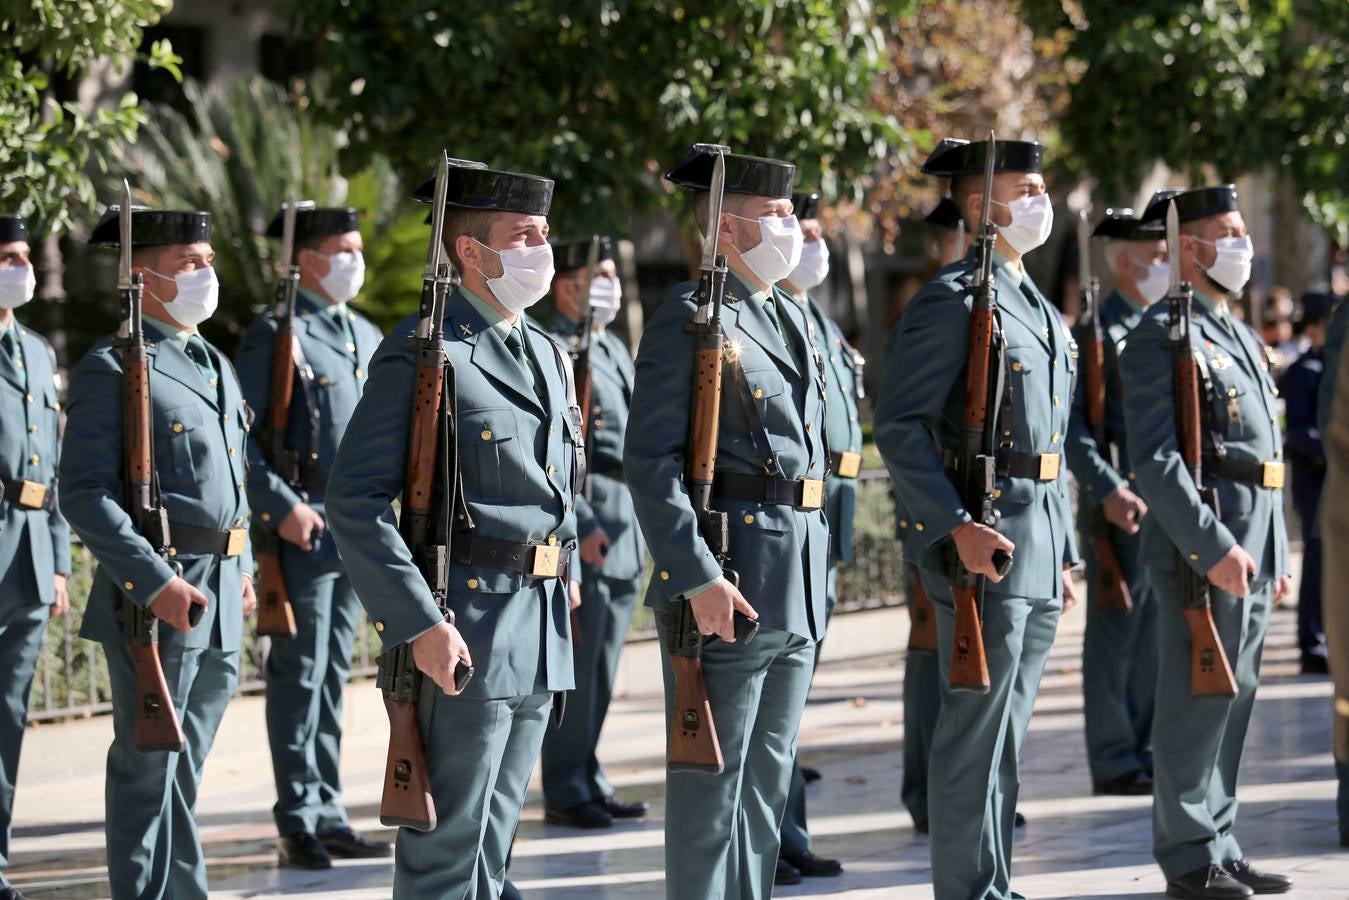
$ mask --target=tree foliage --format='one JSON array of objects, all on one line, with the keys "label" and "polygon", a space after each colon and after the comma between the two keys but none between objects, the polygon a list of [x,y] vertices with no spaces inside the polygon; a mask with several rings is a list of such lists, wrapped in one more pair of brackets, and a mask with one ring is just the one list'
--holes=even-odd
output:
[{"label": "tree foliage", "polygon": [[68,227],[74,206],[92,207],[95,195],[88,168],[105,169],[114,145],[131,142],[145,119],[134,94],[127,93],[114,108],[99,108],[90,115],[57,88],[81,77],[96,65],[127,66],[137,58],[178,75],[178,60],[167,41],[156,42],[143,54],[139,49],[144,28],[157,22],[172,6],[171,0],[5,0],[0,9],[0,42],[5,48],[0,60],[0,209],[33,217],[36,233]]},{"label": "tree foliage", "polygon": [[886,33],[902,3],[855,0],[515,0],[491,4],[432,4],[417,0],[288,0],[299,32],[316,36],[318,66],[332,77],[327,110],[348,132],[354,154],[385,153],[400,172],[420,177],[443,146],[454,155],[547,175],[558,181],[553,207],[554,230],[625,227],[621,216],[670,202],[658,176],[695,141],[723,141],[738,151],[787,158],[799,164],[799,184],[820,187],[831,196],[853,194],[857,178],[907,146],[893,119],[870,102],[886,63]]},{"label": "tree foliage", "polygon": [[1081,69],[1061,126],[1064,140],[1103,184],[1120,192],[1135,187],[1139,174],[1158,159],[1198,180],[1213,177],[1230,180],[1242,174],[1282,168],[1294,181],[1313,217],[1344,232],[1349,226],[1345,187],[1349,182],[1349,103],[1349,20],[1342,0],[1144,0],[1122,4],[1113,0],[1022,0],[1030,22],[1041,34],[1065,37],[1069,56]]}]

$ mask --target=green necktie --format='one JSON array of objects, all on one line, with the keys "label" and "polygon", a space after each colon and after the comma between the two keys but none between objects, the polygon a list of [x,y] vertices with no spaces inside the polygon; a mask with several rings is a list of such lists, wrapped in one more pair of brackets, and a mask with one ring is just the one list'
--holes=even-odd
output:
[{"label": "green necktie", "polygon": [[198,334],[192,334],[188,338],[185,348],[185,352],[198,369],[204,381],[214,388],[216,380],[216,372],[204,342]]},{"label": "green necktie", "polygon": [[334,306],[331,313],[345,337],[347,344],[348,351],[354,355],[356,352],[356,344],[354,332],[349,316],[345,308]]},{"label": "green necktie", "polygon": [[23,363],[21,350],[15,326],[11,325],[0,337],[0,348],[13,364],[15,369],[26,384],[26,374]]},{"label": "green necktie", "polygon": [[531,386],[537,393],[537,379],[535,370],[530,357],[526,350],[519,326],[513,326],[506,337],[505,341],[508,348],[524,371]]}]

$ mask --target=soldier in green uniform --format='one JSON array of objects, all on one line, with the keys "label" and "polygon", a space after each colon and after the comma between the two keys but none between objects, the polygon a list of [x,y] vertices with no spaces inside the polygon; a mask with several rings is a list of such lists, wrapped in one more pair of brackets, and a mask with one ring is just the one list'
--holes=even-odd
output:
[{"label": "soldier in green uniform", "polygon": [[[286,444],[298,461],[295,471],[285,472],[266,455],[261,427],[250,433],[248,489],[256,526],[279,535],[279,559],[297,625],[295,637],[273,637],[266,664],[267,728],[278,798],[272,812],[279,832],[280,865],[314,870],[331,867],[331,856],[354,858],[389,856],[390,845],[366,839],[352,831],[340,802],[340,751],[343,690],[348,678],[360,606],[325,524],[324,499],[332,459],[364,386],[369,362],[382,337],[377,327],[347,306],[361,290],[365,270],[358,212],[351,208],[301,208],[296,213],[294,258],[300,272],[293,331],[298,348],[295,388],[290,410]],[[241,341],[237,363],[244,395],[261,424],[269,421],[273,350],[277,332],[276,309],[269,309],[256,319]],[[279,212],[266,232],[268,237],[281,238],[283,214]]]},{"label": "soldier in green uniform", "polygon": [[[619,312],[622,293],[609,237],[599,239],[595,274],[588,287],[585,281],[590,239],[554,246],[556,272],[551,289],[557,312],[551,330],[576,359],[588,361],[592,395],[586,417],[587,481],[576,501],[579,557],[583,568],[579,639],[574,649],[576,690],[570,693],[563,722],[545,736],[541,758],[546,822],[582,828],[608,827],[616,819],[640,818],[647,813],[647,803],[618,801],[595,753],[616,680],[618,662],[641,586],[645,548],[622,469],[623,441],[631,403],[634,369],[632,358],[623,341],[607,329]],[[588,337],[580,334],[588,321],[592,328]]]},{"label": "soldier in green uniform", "polygon": [[[1088,588],[1082,671],[1086,740],[1094,794],[1144,795],[1152,792],[1151,734],[1156,685],[1157,610],[1139,556],[1138,531],[1147,507],[1137,495],[1128,461],[1118,354],[1146,309],[1166,294],[1168,269],[1162,230],[1154,223],[1141,223],[1131,209],[1109,209],[1092,235],[1106,242],[1105,253],[1115,288],[1098,308],[1103,341],[1105,405],[1104,446],[1100,446],[1087,419],[1085,380],[1078,378],[1066,447],[1068,462],[1082,490],[1079,513]],[[1113,550],[1132,605],[1127,609],[1108,607],[1102,601],[1094,541],[1102,512],[1109,533],[1105,536]]]},{"label": "soldier in green uniform", "polygon": [[[209,212],[135,210],[132,215],[132,268],[144,276],[144,333],[148,346],[152,439],[158,491],[169,521],[169,546],[162,557],[139,532],[123,507],[123,413],[121,356],[109,338],[96,344],[73,372],[60,472],[61,510],[98,563],[80,636],[103,644],[111,682],[114,737],[107,759],[105,832],[111,894],[117,898],[206,897],[206,864],[193,814],[201,773],[225,707],[237,684],[243,622],[255,606],[251,552],[246,538],[249,516],[245,479],[246,440],[251,418],[232,366],[196,330],[218,306],[218,284],[213,267]],[[129,603],[149,609],[159,621],[158,655],[187,740],[185,751],[137,752],[132,741],[139,694],[119,611]],[[89,238],[94,246],[118,246],[118,219],[115,207],[105,214]],[[193,605],[206,608],[194,627],[189,614]]]},{"label": "soldier in green uniform", "polygon": [[[817,193],[795,192],[792,197],[794,212],[800,223],[804,239],[801,261],[778,286],[805,309],[812,321],[815,348],[824,362],[826,395],[825,406],[825,429],[831,464],[826,484],[825,511],[831,534],[825,618],[831,617],[836,604],[837,565],[852,560],[853,521],[857,500],[857,479],[861,464],[862,434],[857,404],[862,392],[862,357],[846,341],[839,326],[827,316],[809,292],[825,282],[829,271],[829,254],[819,218],[820,202]],[[808,772],[797,763],[793,768],[791,788],[781,830],[781,847],[776,878],[778,884],[797,884],[802,876],[838,876],[844,871],[839,860],[816,856],[811,849],[811,840],[806,821],[805,784],[810,773],[818,780],[819,772]]]},{"label": "soldier in green uniform", "polygon": [[[1033,142],[997,141],[990,215],[999,229],[994,257],[997,313],[1006,352],[1007,397],[997,423],[1000,432],[995,503],[1002,520],[998,530],[973,521],[949,477],[964,415],[971,273],[976,253],[946,267],[909,302],[892,339],[876,415],[875,436],[904,508],[905,559],[916,564],[936,611],[941,672],[941,707],[932,741],[929,777],[931,852],[936,898],[1011,898],[1010,873],[1020,751],[1061,610],[1076,600],[1068,571],[1077,561],[1062,455],[1074,374],[1073,345],[1063,321],[1023,270],[1022,257],[1043,243],[1052,228],[1052,210],[1041,173],[1043,147]],[[953,595],[948,580],[951,554],[987,580],[982,624],[991,692],[952,691],[949,683],[954,627]],[[924,164],[925,173],[951,179],[951,194],[971,234],[978,234],[988,142],[942,141]],[[1016,553],[1010,573],[1000,579],[991,559],[995,550]]]},{"label": "soldier in green uniform", "polygon": [[[1232,898],[1290,890],[1290,879],[1254,870],[1234,836],[1238,768],[1256,693],[1261,654],[1272,604],[1290,595],[1291,580],[1282,491],[1282,445],[1274,382],[1256,333],[1232,317],[1227,304],[1247,283],[1254,254],[1233,185],[1197,189],[1155,199],[1143,216],[1144,222],[1164,222],[1170,204],[1175,203],[1180,223],[1179,247],[1172,249],[1170,263],[1195,290],[1189,339],[1201,379],[1202,470],[1205,484],[1216,488],[1217,511],[1204,504],[1180,457],[1176,433],[1173,349],[1168,327],[1169,303],[1157,303],[1142,315],[1120,357],[1129,458],[1149,514],[1143,524],[1140,552],[1158,605],[1158,683],[1153,735],[1154,762],[1153,853],[1166,877],[1171,897]],[[1209,580],[1213,619],[1236,680],[1237,696],[1191,696],[1191,638],[1182,610],[1184,565]]]},{"label": "soldier in green uniform", "polygon": [[6,882],[3,870],[8,867],[13,803],[30,690],[48,618],[62,615],[69,610],[66,581],[71,569],[68,525],[56,506],[56,472],[59,443],[59,397],[53,349],[43,337],[20,323],[14,311],[31,300],[36,286],[25,219],[5,214],[0,217],[0,657],[5,663],[0,678],[3,713],[0,717],[0,900],[10,900],[21,895]]},{"label": "soldier in green uniform", "polygon": [[1323,568],[1324,613],[1329,665],[1333,681],[1333,751],[1338,784],[1337,811],[1340,847],[1349,848],[1349,566],[1332,564],[1349,556],[1349,361],[1344,358],[1343,350],[1349,334],[1349,303],[1341,301],[1332,318],[1324,347],[1325,371],[1318,390],[1317,421],[1325,443],[1327,474],[1320,510],[1324,558],[1333,562]]},{"label": "soldier in green uniform", "polygon": [[[730,567],[740,576],[737,590],[704,541],[684,481],[694,364],[694,283],[677,286],[649,320],[642,338],[623,465],[656,568],[645,602],[658,616],[668,715],[674,699],[667,637],[679,604],[687,603],[701,633],[719,637],[703,646],[702,669],[725,764],[722,774],[667,772],[665,845],[667,897],[703,900],[771,896],[779,845],[779,828],[788,794],[801,714],[808,694],[816,646],[825,635],[829,541],[822,484],[828,465],[824,431],[823,361],[815,346],[813,319],[777,285],[800,263],[803,237],[790,203],[795,167],[781,161],[726,153],[725,202],[715,226],[728,266],[723,323],[731,348],[724,366],[713,507],[729,515]],[[695,217],[706,230],[716,150],[697,144],[665,179],[692,192]],[[750,644],[736,643],[733,614],[757,618],[761,629]]]},{"label": "soldier in green uniform", "polygon": [[[577,578],[574,489],[578,475],[579,413],[571,406],[570,362],[545,332],[522,314],[546,294],[555,274],[547,221],[553,181],[459,163],[449,169],[443,244],[463,282],[447,298],[443,342],[453,373],[457,444],[464,508],[454,517],[447,603],[454,616],[447,622],[398,530],[391,505],[404,489],[406,451],[418,359],[405,341],[419,323],[414,315],[388,335],[371,363],[370,380],[350,421],[332,468],[326,497],[328,519],[346,570],[386,649],[409,642],[424,679],[419,712],[438,824],[432,832],[401,828],[395,845],[395,897],[497,897],[503,889],[508,851],[548,718],[550,697],[574,687],[568,606],[580,600]],[[460,660],[477,671],[462,692],[455,688],[454,670]],[[435,192],[433,180],[418,188],[417,199],[430,200]]]}]

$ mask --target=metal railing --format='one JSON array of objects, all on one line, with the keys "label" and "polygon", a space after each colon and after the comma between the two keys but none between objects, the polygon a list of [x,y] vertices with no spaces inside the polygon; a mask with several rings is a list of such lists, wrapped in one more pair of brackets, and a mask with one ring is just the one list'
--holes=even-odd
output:
[{"label": "metal railing", "polygon": [[[77,542],[72,549],[74,568],[69,584],[71,612],[48,623],[30,701],[29,721],[40,722],[102,714],[111,710],[107,670],[101,645],[81,639],[78,634],[88,593],[93,564],[88,551]],[[864,471],[859,476],[857,511],[854,523],[854,560],[841,565],[838,576],[839,614],[903,604],[902,552],[895,538],[895,513],[888,475],[884,470]],[[250,623],[246,626],[241,661],[239,692],[259,692],[263,687],[263,667],[269,639],[256,637]],[[373,626],[363,615],[357,633],[352,666],[353,679],[373,676],[380,644]],[[640,605],[629,633],[629,641],[655,639],[650,614]]]}]

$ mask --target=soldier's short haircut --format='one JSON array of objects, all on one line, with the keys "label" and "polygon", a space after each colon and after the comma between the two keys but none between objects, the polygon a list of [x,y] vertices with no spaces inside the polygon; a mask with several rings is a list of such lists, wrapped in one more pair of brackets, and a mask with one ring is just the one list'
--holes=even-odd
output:
[{"label": "soldier's short haircut", "polygon": [[972,194],[982,194],[984,176],[980,173],[960,175],[953,178],[950,187],[950,192],[952,199],[959,209],[962,217],[966,222],[967,229],[972,233],[978,233],[975,229],[976,223],[970,222],[966,216],[967,201]]},{"label": "soldier's short haircut", "polygon": [[[693,195],[692,207],[699,231],[705,235],[706,227],[710,204],[710,194],[704,190]],[[735,214],[744,208],[746,198],[752,196],[734,193],[727,193],[723,195],[722,211]]]},{"label": "soldier's short haircut", "polygon": [[493,210],[479,210],[450,207],[446,211],[443,226],[442,240],[445,248],[457,270],[463,273],[464,264],[456,249],[457,238],[466,235],[490,247],[490,231],[493,220],[499,213]]}]

